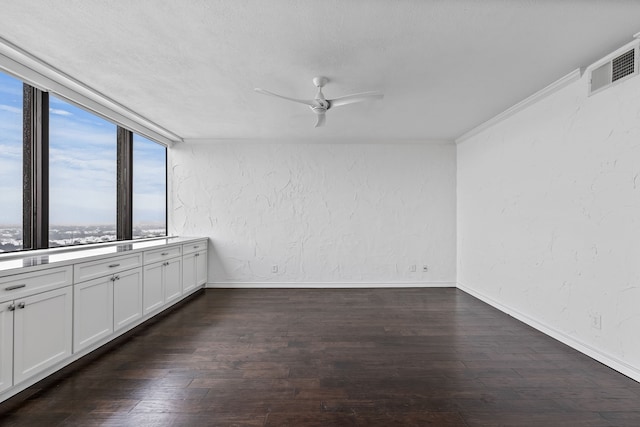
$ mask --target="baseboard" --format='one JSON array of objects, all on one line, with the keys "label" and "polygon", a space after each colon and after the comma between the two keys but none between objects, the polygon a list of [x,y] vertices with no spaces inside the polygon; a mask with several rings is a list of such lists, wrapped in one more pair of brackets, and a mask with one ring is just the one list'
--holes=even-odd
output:
[{"label": "baseboard", "polygon": [[308,288],[316,288],[314,289],[325,288],[335,289],[344,288],[412,288],[445,287],[456,288],[456,282],[208,282],[206,288],[230,288],[234,289],[247,288],[258,288],[262,289],[275,288],[297,288],[301,289]]},{"label": "baseboard", "polygon": [[459,282],[457,282],[457,288],[503,312],[517,319],[539,331],[561,342],[632,379],[640,383],[640,370],[634,367],[612,355],[603,352],[585,343],[527,315],[509,307]]}]

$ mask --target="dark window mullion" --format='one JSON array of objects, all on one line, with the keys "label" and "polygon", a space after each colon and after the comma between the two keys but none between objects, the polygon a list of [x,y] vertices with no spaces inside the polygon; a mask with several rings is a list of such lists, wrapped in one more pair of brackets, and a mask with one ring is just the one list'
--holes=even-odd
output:
[{"label": "dark window mullion", "polygon": [[132,239],[132,221],[133,211],[132,207],[133,199],[133,132],[118,126],[117,137],[117,240],[128,240]]},{"label": "dark window mullion", "polygon": [[23,240],[23,249],[41,249],[48,248],[49,217],[49,97],[47,93],[24,83],[23,88]]}]

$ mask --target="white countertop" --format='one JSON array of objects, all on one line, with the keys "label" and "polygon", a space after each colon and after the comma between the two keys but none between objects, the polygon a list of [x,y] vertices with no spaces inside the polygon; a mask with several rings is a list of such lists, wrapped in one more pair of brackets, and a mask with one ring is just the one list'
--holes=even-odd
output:
[{"label": "white countertop", "polygon": [[6,276],[41,269],[68,265],[106,256],[123,255],[170,245],[180,244],[207,239],[202,237],[171,237],[141,240],[134,240],[122,241],[96,246],[91,245],[75,246],[45,250],[28,251],[12,253],[0,256],[0,276]]}]

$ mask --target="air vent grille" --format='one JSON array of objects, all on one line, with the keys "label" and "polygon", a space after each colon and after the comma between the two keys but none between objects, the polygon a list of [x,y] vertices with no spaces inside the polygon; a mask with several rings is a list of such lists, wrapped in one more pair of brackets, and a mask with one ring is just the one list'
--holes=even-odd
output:
[{"label": "air vent grille", "polygon": [[590,67],[589,92],[590,95],[603,90],[615,84],[623,82],[639,73],[638,61],[640,56],[639,46],[639,42],[633,42],[599,61]]},{"label": "air vent grille", "polygon": [[612,61],[612,83],[626,76],[633,74],[635,70],[635,49],[633,49],[619,56]]}]

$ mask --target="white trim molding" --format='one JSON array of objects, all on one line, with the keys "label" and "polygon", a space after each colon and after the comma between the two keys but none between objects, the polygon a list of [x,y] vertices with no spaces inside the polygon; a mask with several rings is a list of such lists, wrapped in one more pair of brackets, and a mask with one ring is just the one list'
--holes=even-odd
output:
[{"label": "white trim molding", "polygon": [[166,146],[170,146],[175,142],[181,142],[182,138],[148,119],[140,115],[92,88],[78,81],[43,61],[35,57],[0,37],[0,69],[44,91],[53,93],[71,102],[89,110],[105,118],[115,122],[141,135],[154,140]]},{"label": "white trim molding", "polygon": [[521,111],[574,82],[580,79],[584,73],[585,68],[579,68],[569,73],[537,92],[523,100],[503,112],[472,129],[455,139],[456,144],[464,142],[472,137]]},{"label": "white trim molding", "polygon": [[636,381],[640,382],[640,370],[617,358],[611,355],[594,348],[587,344],[569,335],[514,309],[504,305],[489,297],[459,282],[457,282],[457,288],[524,323],[545,334],[607,366],[623,374]]},{"label": "white trim molding", "polygon": [[258,289],[280,289],[284,288],[299,289],[320,289],[324,288],[328,289],[355,288],[433,288],[437,287],[442,288],[456,288],[456,282],[358,282],[208,282],[205,287],[210,288],[249,289],[257,288]]}]

